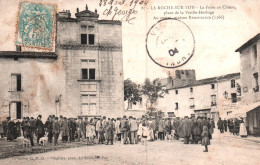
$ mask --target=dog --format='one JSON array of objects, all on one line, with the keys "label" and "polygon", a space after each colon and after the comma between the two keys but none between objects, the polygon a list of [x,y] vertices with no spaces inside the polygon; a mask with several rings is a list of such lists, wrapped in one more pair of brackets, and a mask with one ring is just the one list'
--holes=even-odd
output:
[{"label": "dog", "polygon": [[184,142],[184,138],[179,138],[180,143],[181,142]]},{"label": "dog", "polygon": [[44,147],[46,145],[48,141],[48,137],[44,136],[43,138],[42,136],[39,140],[39,143],[43,145]]},{"label": "dog", "polygon": [[30,147],[30,143],[29,139],[25,138],[24,139],[23,143],[24,141],[23,145],[25,148],[29,148]]},{"label": "dog", "polygon": [[21,137],[17,137],[16,141],[18,141],[18,145],[24,145],[24,140],[25,140],[24,136],[19,136]]},{"label": "dog", "polygon": [[26,138],[23,137],[25,136],[21,136],[16,139],[18,141],[18,145],[22,145],[24,147],[29,147],[30,145],[30,141]]}]

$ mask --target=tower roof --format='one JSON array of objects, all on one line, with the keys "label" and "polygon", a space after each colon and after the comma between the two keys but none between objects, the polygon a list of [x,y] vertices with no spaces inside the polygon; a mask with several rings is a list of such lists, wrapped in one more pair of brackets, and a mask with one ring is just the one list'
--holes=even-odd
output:
[{"label": "tower roof", "polygon": [[96,11],[94,12],[93,12],[89,10],[88,9],[87,4],[86,6],[86,10],[85,10],[75,13],[75,16],[78,18],[84,17],[89,18],[97,18],[95,19],[99,18],[99,13],[98,15]]}]

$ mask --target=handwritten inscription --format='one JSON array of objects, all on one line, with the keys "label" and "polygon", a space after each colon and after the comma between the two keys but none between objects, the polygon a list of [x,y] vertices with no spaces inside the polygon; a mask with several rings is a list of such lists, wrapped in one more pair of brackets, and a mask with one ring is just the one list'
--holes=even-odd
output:
[{"label": "handwritten inscription", "polygon": [[130,24],[131,24],[135,23],[133,22],[136,18],[136,16],[138,13],[138,7],[145,8],[145,7],[149,2],[149,0],[100,0],[99,5],[100,7],[104,6],[107,7],[103,12],[102,14],[109,17],[110,15],[112,20],[119,20],[124,21]]}]

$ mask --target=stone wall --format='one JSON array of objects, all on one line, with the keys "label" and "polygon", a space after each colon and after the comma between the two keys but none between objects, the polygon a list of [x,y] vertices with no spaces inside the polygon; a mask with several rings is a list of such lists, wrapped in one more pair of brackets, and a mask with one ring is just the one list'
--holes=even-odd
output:
[{"label": "stone wall", "polygon": [[[64,87],[63,68],[56,59],[37,59],[19,58],[17,62],[12,58],[1,58],[0,61],[0,100],[1,104],[0,117],[4,118],[10,115],[9,111],[11,107],[12,102],[21,101],[22,103],[22,117],[30,116],[37,117],[40,113],[45,120],[48,115],[52,114],[56,115],[56,105],[55,101],[57,97],[65,95],[63,91]],[[22,78],[21,83],[22,91],[11,91],[11,74],[21,74]]]}]

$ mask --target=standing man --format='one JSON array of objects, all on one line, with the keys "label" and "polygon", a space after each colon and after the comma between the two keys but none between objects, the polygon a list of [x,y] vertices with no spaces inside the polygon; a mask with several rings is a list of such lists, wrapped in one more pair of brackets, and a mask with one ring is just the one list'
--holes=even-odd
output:
[{"label": "standing man", "polygon": [[32,136],[36,135],[35,134],[36,126],[36,122],[34,118],[32,116],[29,121],[30,125],[32,129]]},{"label": "standing man", "polygon": [[103,120],[102,120],[101,124],[105,132],[104,132],[104,137],[106,141],[106,131],[105,131],[106,127],[106,122],[107,124],[106,120],[106,116],[103,116]]},{"label": "standing man", "polygon": [[228,123],[226,119],[225,118],[223,122],[224,124],[224,129],[226,133],[227,131],[227,129]]},{"label": "standing man", "polygon": [[7,117],[7,140],[9,141],[13,141],[14,139],[15,127],[15,123],[12,121],[10,117]]},{"label": "standing man", "polygon": [[120,128],[122,135],[122,140],[123,144],[126,144],[127,138],[128,123],[127,118],[126,120],[126,116],[125,114],[120,122]]},{"label": "standing man", "polygon": [[116,139],[121,141],[121,137],[120,124],[120,118],[118,117],[115,123],[115,129],[116,133],[115,131],[117,138]]},{"label": "standing man", "polygon": [[54,141],[54,145],[57,145],[57,141],[59,136],[60,130],[60,123],[58,121],[58,117],[55,117],[55,121],[53,123],[53,127]]},{"label": "standing man", "polygon": [[87,118],[83,117],[81,124],[81,133],[84,140],[86,139],[86,130]]},{"label": "standing man", "polygon": [[138,126],[136,121],[135,118],[132,117],[130,118],[129,119],[130,132],[131,136],[131,142],[129,143],[134,144],[134,143],[137,144],[138,143],[137,138],[137,134]]},{"label": "standing man", "polygon": [[67,119],[65,116],[63,120],[61,123],[61,129],[60,127],[61,130],[62,142],[68,142],[69,131]]},{"label": "standing man", "polygon": [[113,120],[110,120],[110,118],[107,122],[106,130],[107,138],[107,145],[108,145],[110,141],[112,146],[113,144],[114,136],[115,126]]},{"label": "standing man", "polygon": [[53,121],[52,116],[49,116],[46,122],[45,123],[46,132],[48,133],[48,142],[51,143],[52,143],[52,139],[53,135],[52,131],[53,127]]},{"label": "standing man", "polygon": [[82,122],[80,117],[78,117],[78,121],[76,122],[77,134],[78,141],[80,141],[81,135],[81,130]]},{"label": "standing man", "polygon": [[41,119],[42,117],[40,114],[37,118],[35,125],[36,126],[37,138],[37,142],[39,145],[39,139],[44,136],[45,132],[44,129],[44,125]]},{"label": "standing man", "polygon": [[156,139],[154,138],[156,138],[155,133],[156,135],[156,128],[157,130],[156,122],[155,118],[152,118],[151,125],[152,131],[153,129],[153,134],[154,140],[158,140]]},{"label": "standing man", "polygon": [[95,125],[96,134],[98,135],[96,135],[99,140],[99,132],[101,125],[101,119],[99,117],[97,122],[96,123],[96,127]]},{"label": "standing man", "polygon": [[76,125],[76,123],[74,119],[75,118],[71,118],[70,120],[69,118],[69,128],[70,140],[71,142],[75,140]]},{"label": "standing man", "polygon": [[25,119],[24,126],[24,137],[30,139],[31,146],[34,146],[33,137],[32,127],[29,122],[29,117]]},{"label": "standing man", "polygon": [[161,117],[160,117],[158,125],[158,135],[160,140],[164,140],[165,138],[164,134],[165,128],[165,124]]},{"label": "standing man", "polygon": [[218,128],[220,131],[220,133],[223,133],[224,131],[224,124],[223,119],[222,121],[220,117],[217,123],[218,127]]},{"label": "standing man", "polygon": [[185,116],[181,123],[180,127],[181,129],[182,135],[184,138],[184,144],[189,144],[189,142],[191,134],[191,126],[192,126],[191,122],[188,117],[189,116]]}]

